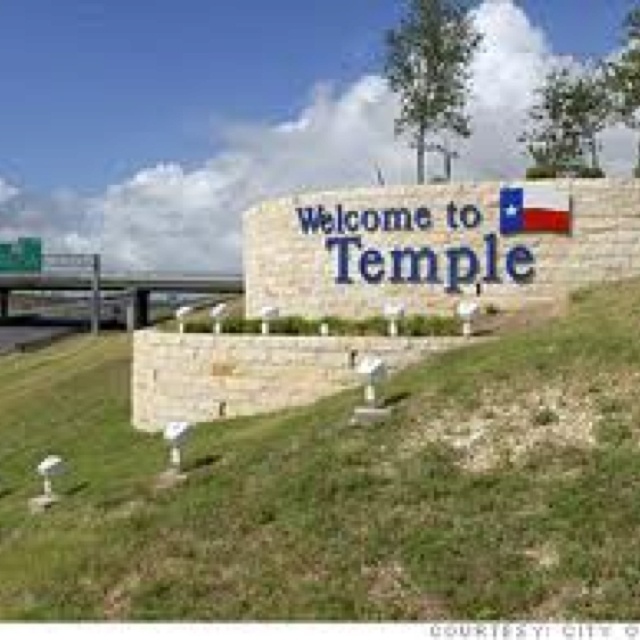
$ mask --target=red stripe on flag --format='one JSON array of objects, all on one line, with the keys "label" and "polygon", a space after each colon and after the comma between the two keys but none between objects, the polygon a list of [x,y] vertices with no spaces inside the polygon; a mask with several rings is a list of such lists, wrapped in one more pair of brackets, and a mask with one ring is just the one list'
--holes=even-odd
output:
[{"label": "red stripe on flag", "polygon": [[525,209],[523,212],[523,232],[541,232],[570,233],[571,229],[571,217],[569,212],[535,209]]}]

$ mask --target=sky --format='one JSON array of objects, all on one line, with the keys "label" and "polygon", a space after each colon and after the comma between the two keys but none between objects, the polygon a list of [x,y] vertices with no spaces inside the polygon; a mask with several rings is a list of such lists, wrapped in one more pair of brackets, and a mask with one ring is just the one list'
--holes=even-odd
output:
[{"label": "sky", "polygon": [[[39,234],[55,249],[105,251],[107,265],[157,269],[178,246],[190,248],[189,262],[175,267],[213,270],[241,264],[240,212],[263,197],[312,188],[369,184],[377,166],[391,183],[412,181],[413,158],[403,141],[393,137],[393,119],[398,106],[380,76],[383,33],[398,22],[404,4],[398,0],[144,0],[129,2],[104,0],[1,0],[0,13],[0,235]],[[514,178],[527,164],[514,142],[545,68],[559,55],[582,59],[608,55],[619,46],[622,19],[638,0],[486,0],[476,3],[474,18],[487,37],[474,67],[474,95],[470,106],[476,134],[465,146],[457,171],[460,178]],[[606,155],[612,172],[625,172],[630,160],[626,135],[612,130]],[[500,144],[496,144],[496,122],[500,122]]]}]

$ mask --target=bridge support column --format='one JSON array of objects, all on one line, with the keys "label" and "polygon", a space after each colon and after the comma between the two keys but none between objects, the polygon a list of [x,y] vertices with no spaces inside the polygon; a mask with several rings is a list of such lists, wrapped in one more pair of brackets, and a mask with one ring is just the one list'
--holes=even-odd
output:
[{"label": "bridge support column", "polygon": [[96,254],[93,256],[92,265],[92,281],[91,304],[91,332],[95,335],[99,334],[101,323],[101,279],[100,256]]},{"label": "bridge support column", "polygon": [[9,317],[10,309],[10,289],[0,289],[0,319],[6,319]]},{"label": "bridge support column", "polygon": [[129,298],[127,306],[126,317],[127,329],[130,333],[135,330],[149,326],[150,316],[149,310],[150,292],[143,289],[134,289],[129,292]]},{"label": "bridge support column", "polygon": [[137,301],[136,305],[137,309],[137,328],[144,328],[149,326],[150,322],[150,295],[149,291],[143,290],[138,290],[136,295]]}]

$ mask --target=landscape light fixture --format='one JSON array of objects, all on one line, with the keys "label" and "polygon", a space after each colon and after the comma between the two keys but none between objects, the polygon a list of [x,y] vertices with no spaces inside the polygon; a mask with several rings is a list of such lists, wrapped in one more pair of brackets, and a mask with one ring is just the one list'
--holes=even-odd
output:
[{"label": "landscape light fixture", "polygon": [[64,471],[64,463],[61,457],[56,455],[49,455],[37,465],[37,473],[43,478],[43,498],[51,502],[56,501],[57,497],[53,490],[52,478],[61,475]]},{"label": "landscape light fixture", "polygon": [[479,303],[469,300],[462,300],[457,307],[457,314],[463,324],[463,336],[468,339],[472,334],[472,323],[479,310]]},{"label": "landscape light fixture", "polygon": [[328,322],[324,321],[320,324],[319,331],[321,336],[326,337],[330,335],[330,330]]},{"label": "landscape light fixture", "polygon": [[401,320],[405,313],[405,306],[400,303],[390,303],[385,305],[384,310],[384,317],[389,321],[388,330],[389,337],[397,337],[399,333],[398,326],[398,322]]},{"label": "landscape light fixture", "polygon": [[267,335],[270,331],[269,323],[279,317],[279,309],[274,306],[266,306],[261,309],[260,313],[260,317],[262,321],[261,326],[261,331],[262,335]]},{"label": "landscape light fixture", "polygon": [[210,312],[210,315],[213,321],[213,333],[217,335],[222,334],[222,316],[226,310],[227,304],[221,303],[213,307]]},{"label": "landscape light fixture", "polygon": [[179,332],[184,334],[185,330],[185,317],[193,312],[193,308],[189,306],[183,306],[178,308],[175,314],[177,320],[179,324]]},{"label": "landscape light fixture", "polygon": [[164,432],[164,438],[168,443],[170,447],[170,469],[176,472],[180,472],[182,461],[182,449],[191,430],[191,424],[184,422],[172,422],[166,425]]},{"label": "landscape light fixture", "polygon": [[364,394],[366,403],[371,406],[376,406],[379,401],[377,391],[377,387],[385,380],[387,373],[387,367],[382,359],[375,357],[368,357],[363,359],[357,367],[357,371],[365,380]]}]

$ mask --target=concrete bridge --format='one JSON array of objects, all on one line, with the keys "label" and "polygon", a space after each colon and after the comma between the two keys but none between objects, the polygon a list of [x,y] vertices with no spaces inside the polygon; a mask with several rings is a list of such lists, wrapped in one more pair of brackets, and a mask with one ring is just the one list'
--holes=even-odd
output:
[{"label": "concrete bridge", "polygon": [[91,301],[92,331],[97,332],[100,325],[102,292],[118,292],[125,299],[127,307],[127,326],[129,330],[148,326],[150,318],[149,309],[149,302],[151,293],[219,294],[223,295],[242,294],[244,290],[244,282],[241,274],[225,274],[203,273],[180,274],[153,272],[100,273],[99,260],[96,260],[93,268],[85,272],[71,273],[66,270],[16,274],[0,274],[0,318],[8,318],[10,311],[10,297],[13,292],[41,291],[74,292],[90,291]]}]

